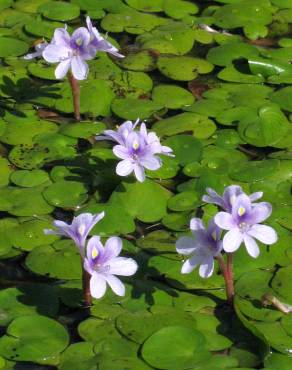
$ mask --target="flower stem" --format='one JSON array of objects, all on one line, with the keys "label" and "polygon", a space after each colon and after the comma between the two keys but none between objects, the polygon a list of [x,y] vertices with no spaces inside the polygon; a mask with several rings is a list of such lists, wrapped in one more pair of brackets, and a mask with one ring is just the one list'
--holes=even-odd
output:
[{"label": "flower stem", "polygon": [[78,121],[80,121],[80,88],[78,82],[73,75],[69,72],[68,75],[68,79],[71,87],[73,100],[74,112],[75,119]]},{"label": "flower stem", "polygon": [[90,292],[90,274],[84,269],[83,265],[83,261],[81,261],[82,263],[82,277],[83,293],[84,307],[87,308],[91,306],[92,304],[92,298]]},{"label": "flower stem", "polygon": [[233,306],[234,291],[233,281],[232,264],[232,254],[227,254],[227,267],[226,265],[223,258],[221,254],[220,254],[215,258],[217,258],[219,265],[225,281],[226,293],[228,303],[232,306]]}]

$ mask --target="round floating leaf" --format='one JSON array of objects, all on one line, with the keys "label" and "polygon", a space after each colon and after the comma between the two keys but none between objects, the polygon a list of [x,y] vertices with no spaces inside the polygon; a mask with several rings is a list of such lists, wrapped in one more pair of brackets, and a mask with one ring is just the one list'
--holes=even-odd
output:
[{"label": "round floating leaf", "polygon": [[160,136],[170,136],[186,132],[193,132],[193,136],[199,139],[205,139],[209,137],[214,133],[216,129],[216,125],[206,116],[195,113],[183,113],[178,115],[163,119],[155,123],[152,128]]},{"label": "round floating leaf", "polygon": [[114,368],[114,369],[125,370],[131,369],[140,370],[149,370],[149,367],[143,362],[137,358],[133,357],[122,357],[118,358],[112,357],[104,357],[99,364],[99,370],[110,370]]},{"label": "round floating leaf", "polygon": [[173,157],[164,156],[160,159],[162,159],[162,167],[161,167],[157,170],[151,171],[153,170],[148,170],[146,171],[147,177],[151,178],[162,179],[169,179],[175,177],[179,170],[179,166],[177,162]]},{"label": "round floating leaf", "polygon": [[288,304],[292,305],[292,291],[291,287],[289,283],[289,277],[291,273],[292,269],[292,265],[289,266],[285,267],[284,267],[278,270],[272,282],[272,286],[275,291],[281,296],[283,297],[284,303],[288,303]]},{"label": "round floating leaf", "polygon": [[49,39],[53,37],[54,32],[56,28],[62,28],[63,24],[62,23],[54,22],[49,22],[41,20],[33,20],[31,21],[26,23],[24,27],[27,32],[35,36],[40,37],[45,37]]},{"label": "round floating leaf", "polygon": [[29,315],[14,319],[8,327],[7,330],[7,334],[0,338],[0,353],[6,358],[10,360],[23,361],[30,361],[38,363],[41,363],[45,360],[47,364],[55,364],[55,356],[59,355],[67,346],[69,343],[69,335],[63,326],[56,321],[46,317],[38,315]]},{"label": "round floating leaf", "polygon": [[142,349],[142,356],[144,360],[152,366],[162,369],[172,369],[177,370],[189,368],[194,366],[200,362],[206,360],[210,357],[210,353],[206,349],[206,344],[204,336],[199,331],[189,328],[178,326],[170,326],[162,329],[150,336],[144,343]]},{"label": "round floating leaf", "polygon": [[111,108],[114,113],[118,116],[124,119],[132,120],[136,120],[138,116],[141,120],[148,118],[152,115],[158,111],[163,108],[163,105],[151,100],[141,99],[126,98],[124,99],[115,99],[112,103]]},{"label": "round floating leaf", "polygon": [[54,65],[50,65],[44,61],[43,62],[42,60],[34,63],[29,63],[27,67],[28,71],[32,76],[43,79],[48,80],[57,80],[55,76],[55,72],[56,66]]},{"label": "round floating leaf", "polygon": [[199,161],[200,160],[203,147],[201,141],[189,135],[177,135],[169,138],[164,141],[163,144],[172,148],[175,156],[175,160],[179,162],[179,164],[183,166],[195,161]]},{"label": "round floating leaf", "polygon": [[16,39],[8,37],[0,37],[0,57],[4,58],[11,57],[16,57],[25,54],[28,50],[29,46],[26,42]]},{"label": "round floating leaf", "polygon": [[110,320],[103,320],[95,318],[90,318],[81,322],[78,327],[78,332],[81,337],[82,338],[87,341],[94,343],[102,342],[106,336],[106,339],[110,339],[114,338],[117,339],[121,338],[120,334],[116,329],[113,321],[109,319]]},{"label": "round floating leaf", "polygon": [[137,245],[141,248],[152,254],[168,254],[168,256],[171,254],[177,256],[177,254],[175,250],[175,245],[176,239],[171,236],[167,231],[163,230],[158,230],[151,232],[144,237],[137,240]]},{"label": "round floating leaf", "polygon": [[163,11],[163,0],[126,0],[126,3],[130,6],[138,10],[146,12],[159,12]]},{"label": "round floating leaf", "polygon": [[48,203],[56,207],[67,208],[73,208],[80,207],[87,199],[87,190],[84,184],[79,182],[73,181],[68,181],[62,180],[64,181],[59,181],[54,183],[45,189],[42,194]]},{"label": "round floating leaf", "polygon": [[154,56],[148,51],[147,50],[143,50],[136,53],[133,53],[129,54],[124,58],[122,59],[117,63],[121,66],[126,69],[134,71],[150,71],[154,69],[155,69],[156,65]]},{"label": "round floating leaf", "polygon": [[190,191],[184,191],[180,193],[175,195],[169,199],[168,203],[168,207],[170,210],[177,211],[194,211],[201,203],[201,198],[197,193]]},{"label": "round floating leaf", "polygon": [[57,235],[44,235],[44,229],[49,229],[51,226],[51,222],[42,220],[37,220],[26,221],[21,223],[14,228],[14,231],[10,238],[12,245],[23,250],[29,251],[40,245],[46,245],[50,244],[59,239]]},{"label": "round floating leaf", "polygon": [[0,157],[0,187],[5,186],[7,186],[9,182],[9,178],[12,173],[13,173],[12,170],[10,162],[5,158]]},{"label": "round floating leaf", "polygon": [[207,61],[203,59],[195,58],[187,56],[179,56],[175,57],[167,56],[160,56],[157,63],[158,68],[161,73],[167,77],[175,80],[182,81],[189,81],[194,79],[200,74],[205,74],[211,72],[213,69],[213,65]]},{"label": "round floating leaf", "polygon": [[129,214],[143,222],[154,222],[160,220],[166,213],[167,201],[171,194],[165,189],[151,180],[145,180],[143,183],[135,182],[134,183],[126,182],[121,183],[118,187],[112,194],[108,203],[113,206],[115,205],[125,208]]},{"label": "round floating leaf", "polygon": [[23,187],[32,187],[40,185],[45,183],[49,183],[50,181],[49,176],[46,171],[40,170],[30,170],[32,171],[24,170],[18,170],[13,172],[10,176],[10,180],[16,185]]},{"label": "round floating leaf", "polygon": [[178,109],[190,105],[194,102],[194,96],[188,91],[178,86],[174,85],[158,85],[153,89],[152,94],[152,100],[165,107],[172,109]]},{"label": "round floating leaf", "polygon": [[13,246],[11,240],[12,231],[18,224],[18,222],[16,218],[2,218],[0,221],[0,231],[1,235],[0,244],[0,254],[1,258],[6,257],[4,256],[11,252]]},{"label": "round floating leaf", "polygon": [[255,161],[244,163],[238,166],[237,168],[230,172],[230,177],[234,180],[245,182],[255,182],[263,180],[269,177],[276,171],[279,164],[279,160],[270,159],[272,160]]},{"label": "round floating leaf", "polygon": [[190,328],[194,330],[196,327],[196,322],[191,315],[182,311],[174,309],[173,310],[169,309],[168,312],[166,308],[166,312],[160,313],[150,313],[147,311],[139,311],[135,313],[126,312],[118,316],[116,320],[116,326],[119,331],[127,338],[139,344],[141,344],[151,335],[169,324],[170,321],[174,325],[179,325],[183,327]]},{"label": "round floating leaf", "polygon": [[98,357],[93,350],[93,344],[86,342],[78,342],[80,343],[75,343],[71,345],[61,354],[60,358],[60,362],[59,369],[62,370],[92,370],[96,368],[98,361]]},{"label": "round floating leaf", "polygon": [[11,214],[17,216],[26,216],[45,215],[50,213],[54,208],[48,204],[43,197],[41,193],[43,189],[38,187],[26,188],[9,187],[0,189],[0,210],[9,212]]},{"label": "round floating leaf", "polygon": [[59,303],[55,288],[44,284],[29,284],[16,288],[9,288],[5,289],[0,292],[0,301],[1,305],[0,312],[0,325],[5,326],[14,319],[18,317],[35,314],[37,313],[50,316],[54,316],[58,313]]},{"label": "round floating leaf", "polygon": [[60,129],[61,134],[76,138],[82,138],[86,139],[92,136],[100,134],[105,128],[105,127],[104,123],[100,122],[86,122],[76,123],[72,124],[67,124],[63,125]]},{"label": "round floating leaf", "polygon": [[32,250],[27,257],[25,263],[28,268],[35,273],[53,278],[62,279],[80,279],[81,275],[81,267],[79,249],[70,241],[67,240],[63,241],[57,242],[50,246],[41,246]]},{"label": "round floating leaf", "polygon": [[79,8],[76,4],[68,3],[60,1],[50,1],[38,7],[38,12],[42,14],[44,17],[52,20],[61,21],[68,21],[74,19],[78,17],[80,13],[80,9]]},{"label": "round floating leaf", "polygon": [[189,216],[188,212],[184,213],[180,212],[179,213],[173,212],[174,213],[169,213],[163,217],[162,222],[163,225],[169,229],[176,231],[182,231],[187,229],[188,228],[189,220]]},{"label": "round floating leaf", "polygon": [[167,15],[173,18],[177,19],[181,19],[185,17],[190,14],[195,14],[197,13],[199,9],[197,5],[193,3],[188,1],[176,0],[165,0],[164,3],[164,10]]},{"label": "round floating leaf", "polygon": [[290,370],[292,365],[292,359],[290,356],[286,356],[275,352],[268,355],[264,362],[266,368],[269,368],[277,370]]},{"label": "round floating leaf", "polygon": [[266,322],[265,323],[261,322],[255,322],[254,324],[257,329],[262,333],[268,342],[271,347],[272,347],[278,351],[287,355],[291,353],[292,347],[292,337],[287,335],[287,334],[279,322],[270,323]]}]

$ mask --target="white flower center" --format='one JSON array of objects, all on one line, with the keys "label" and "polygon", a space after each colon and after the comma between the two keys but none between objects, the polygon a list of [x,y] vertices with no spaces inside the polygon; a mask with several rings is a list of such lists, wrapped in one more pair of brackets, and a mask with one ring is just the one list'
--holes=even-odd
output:
[{"label": "white flower center", "polygon": [[231,205],[233,205],[234,204],[236,199],[236,195],[232,195],[229,200]]},{"label": "white flower center", "polygon": [[249,225],[247,223],[243,222],[238,225],[241,232],[245,232],[249,229]]},{"label": "white flower center", "polygon": [[238,214],[239,216],[243,216],[245,214],[246,210],[243,206],[240,206],[238,210]]}]

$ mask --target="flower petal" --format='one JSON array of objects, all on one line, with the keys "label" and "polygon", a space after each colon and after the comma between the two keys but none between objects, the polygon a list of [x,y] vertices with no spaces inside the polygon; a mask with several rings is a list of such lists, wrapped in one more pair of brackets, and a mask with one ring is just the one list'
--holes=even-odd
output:
[{"label": "flower petal", "polygon": [[129,276],[135,274],[138,268],[136,261],[131,258],[121,257],[116,257],[109,261],[108,266],[109,264],[110,270],[109,268],[109,273],[114,275]]},{"label": "flower petal", "polygon": [[125,294],[125,287],[121,280],[117,278],[117,277],[113,275],[105,274],[104,277],[106,281],[109,285],[115,294],[119,296],[124,296]]},{"label": "flower petal", "polygon": [[70,36],[66,29],[67,28],[57,28],[54,32],[53,41],[58,47],[59,48],[63,46],[68,47],[69,47],[70,43]]},{"label": "flower petal", "polygon": [[205,230],[204,224],[203,223],[201,219],[199,218],[192,218],[190,222],[190,228],[192,231]]},{"label": "flower petal", "polygon": [[186,274],[191,272],[200,264],[202,260],[202,256],[198,255],[196,255],[192,257],[191,258],[186,260],[182,266],[181,272],[182,274]]},{"label": "flower petal", "polygon": [[116,173],[120,176],[126,176],[128,175],[133,171],[134,167],[133,163],[130,160],[126,159],[122,161],[121,161],[117,164],[116,171]]},{"label": "flower petal", "polygon": [[151,170],[155,170],[159,169],[162,165],[162,161],[158,158],[154,156],[150,155],[146,155],[146,156],[141,157],[140,161],[141,165],[145,167],[146,169]]},{"label": "flower petal", "polygon": [[239,195],[238,195],[235,200],[233,205],[232,206],[232,214],[233,218],[239,222],[243,221],[250,215],[251,211],[251,202],[249,197],[244,193],[243,193]]},{"label": "flower petal", "polygon": [[56,68],[55,73],[55,77],[58,79],[63,79],[66,75],[67,74],[69,69],[71,65],[71,63],[70,58],[59,63],[57,67]]},{"label": "flower petal", "polygon": [[134,172],[136,177],[139,182],[143,182],[145,179],[145,173],[144,168],[140,165],[136,163],[134,165]]},{"label": "flower petal", "polygon": [[217,226],[218,226],[222,229],[227,230],[231,230],[235,228],[236,227],[236,223],[231,214],[230,214],[226,212],[219,212],[214,218],[214,220]]},{"label": "flower petal", "polygon": [[52,63],[57,63],[63,60],[68,58],[70,53],[70,49],[66,47],[61,47],[53,44],[49,44],[44,50],[42,54],[43,57],[47,62]]},{"label": "flower petal", "polygon": [[71,60],[71,67],[73,76],[78,80],[85,80],[87,77],[89,69],[87,63],[79,56],[73,56]]},{"label": "flower petal", "polygon": [[94,272],[91,277],[90,282],[90,292],[92,296],[93,297],[98,299],[104,296],[104,295],[106,291],[106,282],[103,276],[102,275],[95,272]]},{"label": "flower petal", "polygon": [[257,258],[260,252],[259,248],[255,240],[250,236],[246,234],[244,237],[244,242],[248,253],[251,257],[256,258]]},{"label": "flower petal", "polygon": [[120,253],[122,249],[122,239],[118,237],[111,237],[106,241],[105,246],[105,253],[107,260],[109,260],[118,256]]},{"label": "flower petal", "polygon": [[272,211],[272,206],[270,203],[266,202],[259,202],[261,203],[254,204],[252,207],[252,209],[250,214],[248,217],[248,221],[252,224],[256,224],[260,223],[264,221],[271,215]]},{"label": "flower petal", "polygon": [[249,235],[257,239],[261,242],[268,245],[276,243],[277,239],[277,235],[275,231],[272,227],[269,226],[256,224],[251,227],[247,233]]},{"label": "flower petal", "polygon": [[113,148],[113,153],[119,158],[124,159],[128,159],[130,157],[129,152],[129,151],[125,146],[121,145],[115,145]]},{"label": "flower petal", "polygon": [[202,261],[199,270],[199,274],[202,278],[206,278],[210,277],[213,273],[214,269],[214,260],[212,256],[208,256]]},{"label": "flower petal", "polygon": [[176,243],[176,251],[180,254],[185,255],[189,255],[193,253],[197,247],[196,242],[193,238],[185,236],[179,238]]},{"label": "flower petal", "polygon": [[231,253],[238,249],[240,246],[243,240],[243,234],[236,228],[234,228],[226,233],[223,239],[223,249],[227,252]]},{"label": "flower petal", "polygon": [[[91,237],[88,242],[87,244],[86,251],[87,259],[90,261],[94,259],[99,257],[101,260],[104,253],[105,253],[104,248],[100,240],[100,237],[95,235],[96,236]],[[95,256],[96,253],[93,253],[94,250],[97,251],[97,255],[98,256]]]},{"label": "flower petal", "polygon": [[254,202],[259,199],[263,196],[263,192],[254,192],[256,193],[251,193],[253,194],[249,195],[249,197],[252,203],[253,202]]}]

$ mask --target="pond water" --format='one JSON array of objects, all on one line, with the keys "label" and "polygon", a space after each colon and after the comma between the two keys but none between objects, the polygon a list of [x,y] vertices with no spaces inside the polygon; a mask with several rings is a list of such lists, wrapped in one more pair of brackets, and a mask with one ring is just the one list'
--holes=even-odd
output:
[{"label": "pond water", "polygon": [[[263,306],[262,296],[269,293],[283,303],[292,305],[291,188],[292,164],[292,28],[292,0],[227,0],[205,1],[163,0],[81,0],[63,1],[32,0],[0,0],[0,152],[0,285],[0,369],[35,370],[139,370],[150,369],[183,370],[253,369],[292,370],[292,314],[284,314],[271,305]],[[176,253],[175,244],[179,237],[188,233],[191,217],[202,217],[206,223],[217,211],[217,206],[201,201],[208,186],[221,193],[230,184],[240,185],[248,193],[264,191],[263,200],[273,204],[273,212],[267,223],[277,231],[279,242],[270,246],[260,245],[260,256],[253,260],[242,246],[234,256],[235,312],[225,302],[224,278],[217,267],[211,278],[201,278],[196,270],[190,274],[181,275],[182,257]],[[56,235],[45,235],[43,230],[51,228],[54,219],[71,222],[73,216],[85,212],[98,213],[104,211],[105,216],[90,233],[104,237],[118,235],[123,238],[123,255],[135,259],[140,267],[133,277],[123,278],[126,288],[126,297],[118,297],[108,290],[102,299],[93,301],[91,309],[83,309],[80,255],[73,242]],[[126,56],[122,60],[102,52],[89,62],[89,77],[80,83],[82,122],[75,122],[70,85],[67,80],[57,80],[54,73],[56,66],[39,59],[24,60],[23,56],[43,39],[50,41],[56,28],[67,24],[70,32],[83,25],[88,14],[94,24]],[[147,179],[141,184],[132,176],[122,178],[115,174],[117,159],[112,151],[112,143],[93,139],[107,128],[113,129],[125,121],[142,119],[175,153],[175,158],[163,157],[163,167],[155,171],[147,171]]]}]

